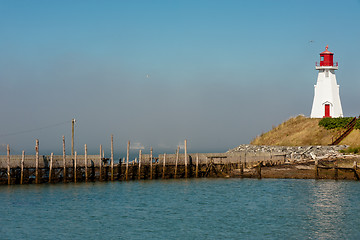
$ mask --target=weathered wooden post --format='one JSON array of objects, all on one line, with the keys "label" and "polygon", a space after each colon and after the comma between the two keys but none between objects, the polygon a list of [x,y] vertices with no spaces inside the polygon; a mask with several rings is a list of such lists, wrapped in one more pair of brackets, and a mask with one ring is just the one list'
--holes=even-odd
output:
[{"label": "weathered wooden post", "polygon": [[102,146],[100,143],[100,148],[99,163],[99,181],[102,181],[102,156],[103,152],[102,150]]},{"label": "weathered wooden post", "polygon": [[126,166],[125,175],[127,181],[128,179],[128,175],[129,161],[129,157],[130,145],[130,141],[128,141],[127,146],[127,153],[126,162]]},{"label": "weathered wooden post", "polygon": [[318,162],[318,161],[319,160],[315,159],[315,179],[319,179]]},{"label": "weathered wooden post", "polygon": [[241,179],[243,176],[244,170],[244,166],[241,162],[240,165],[240,173]]},{"label": "weathered wooden post", "polygon": [[51,153],[50,158],[49,174],[49,178],[48,182],[51,183],[52,174],[53,162],[53,153]]},{"label": "weathered wooden post", "polygon": [[111,135],[111,181],[114,181],[114,159],[113,144],[113,135]]},{"label": "weathered wooden post", "polygon": [[21,173],[20,180],[20,184],[23,184],[24,167],[25,153],[24,149],[22,152],[21,165]]},{"label": "weathered wooden post", "polygon": [[36,139],[36,144],[35,148],[36,152],[36,166],[35,179],[35,183],[38,184],[39,182],[39,171],[38,173],[39,169],[39,141],[40,140]]},{"label": "weathered wooden post", "polygon": [[358,162],[354,161],[353,164],[354,177],[358,180],[360,180],[358,175],[357,172],[357,163]]},{"label": "weathered wooden post", "polygon": [[246,168],[247,154],[247,150],[245,150],[244,159],[244,168]]},{"label": "weathered wooden post", "polygon": [[12,184],[11,183],[11,177],[10,173],[11,175],[10,170],[11,172],[10,165],[10,148],[8,143],[7,146],[7,169],[8,185]]},{"label": "weathered wooden post", "polygon": [[261,179],[262,177],[261,173],[262,163],[260,160],[258,163],[258,168],[257,166],[258,170],[258,179]]},{"label": "weathered wooden post", "polygon": [[177,170],[178,166],[179,154],[180,147],[178,145],[176,152],[175,168],[174,178],[177,178]]},{"label": "weathered wooden post", "polygon": [[141,167],[142,155],[142,151],[140,148],[139,153],[139,157],[138,172],[138,178],[140,181],[141,177]]},{"label": "weathered wooden post", "polygon": [[198,178],[199,164],[199,155],[197,152],[196,157],[196,178]]},{"label": "weathered wooden post", "polygon": [[163,167],[162,178],[165,179],[165,175],[166,163],[166,153],[164,153],[163,160]]},{"label": "weathered wooden post", "polygon": [[84,159],[85,157],[84,161],[85,169],[85,180],[87,183],[88,179],[88,169],[87,162],[88,164],[87,157],[87,144],[84,145],[85,150],[85,154]]},{"label": "weathered wooden post", "polygon": [[71,147],[71,155],[73,160],[74,154],[74,131],[75,131],[74,127],[75,123],[75,119],[72,119],[72,132]]},{"label": "weathered wooden post", "polygon": [[63,135],[63,179],[64,183],[65,183],[67,179],[66,166],[66,159],[65,144],[65,138]]},{"label": "weathered wooden post", "polygon": [[185,178],[189,177],[188,176],[188,168],[187,163],[188,163],[187,148],[187,141],[185,138],[184,143],[184,154],[185,158],[184,156],[185,173]]},{"label": "weathered wooden post", "polygon": [[77,153],[75,150],[74,155],[74,183],[78,182],[77,181]]},{"label": "weathered wooden post", "polygon": [[338,180],[338,165],[336,160],[334,163],[334,179],[337,180]]},{"label": "weathered wooden post", "polygon": [[153,173],[153,149],[151,146],[150,151],[150,179],[152,179]]}]

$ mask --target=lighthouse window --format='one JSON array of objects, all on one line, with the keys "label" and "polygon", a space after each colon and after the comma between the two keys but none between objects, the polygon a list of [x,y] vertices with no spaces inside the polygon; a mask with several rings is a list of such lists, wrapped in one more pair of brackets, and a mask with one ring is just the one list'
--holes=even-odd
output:
[{"label": "lighthouse window", "polygon": [[320,60],[323,61],[324,61],[324,56],[321,56]]}]

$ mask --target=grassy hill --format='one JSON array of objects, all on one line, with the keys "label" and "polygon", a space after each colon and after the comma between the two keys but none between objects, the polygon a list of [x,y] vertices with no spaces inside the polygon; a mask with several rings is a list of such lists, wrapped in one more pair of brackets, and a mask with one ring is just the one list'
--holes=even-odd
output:
[{"label": "grassy hill", "polygon": [[[282,123],[268,132],[262,134],[251,141],[251,144],[256,145],[267,145],[290,146],[313,145],[327,145],[331,143],[332,136],[339,130],[334,129],[328,130],[321,126],[319,126],[319,122],[321,119],[308,118],[304,116],[300,115],[290,119]],[[339,144],[344,145],[349,145],[353,147],[357,147],[360,146],[360,130],[355,129]]]}]

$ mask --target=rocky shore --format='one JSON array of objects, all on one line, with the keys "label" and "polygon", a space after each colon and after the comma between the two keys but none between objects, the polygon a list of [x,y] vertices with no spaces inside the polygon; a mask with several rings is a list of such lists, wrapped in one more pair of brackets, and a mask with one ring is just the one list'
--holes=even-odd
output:
[{"label": "rocky shore", "polygon": [[344,149],[349,146],[344,145],[326,146],[263,146],[244,144],[228,151],[228,153],[241,152],[255,153],[266,152],[274,154],[274,155],[279,154],[285,154],[288,159],[296,160],[311,159],[334,158],[340,158],[345,155],[338,151]]}]

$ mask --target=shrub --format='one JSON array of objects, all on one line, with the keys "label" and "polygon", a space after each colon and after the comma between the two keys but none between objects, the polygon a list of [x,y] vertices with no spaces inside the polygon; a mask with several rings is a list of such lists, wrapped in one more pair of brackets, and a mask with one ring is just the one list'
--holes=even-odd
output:
[{"label": "shrub", "polygon": [[[324,128],[329,130],[330,129],[334,129],[345,128],[348,123],[354,118],[352,117],[345,117],[341,118],[324,118],[320,120],[319,125],[319,126],[323,126]],[[356,128],[357,125],[360,130],[360,121],[357,121],[355,128]]]},{"label": "shrub", "polygon": [[359,120],[358,118],[354,127],[354,129],[360,129],[360,117]]},{"label": "shrub", "polygon": [[342,153],[346,153],[351,154],[351,153],[355,154],[359,154],[360,152],[360,147],[349,147],[347,148],[339,151]]}]

